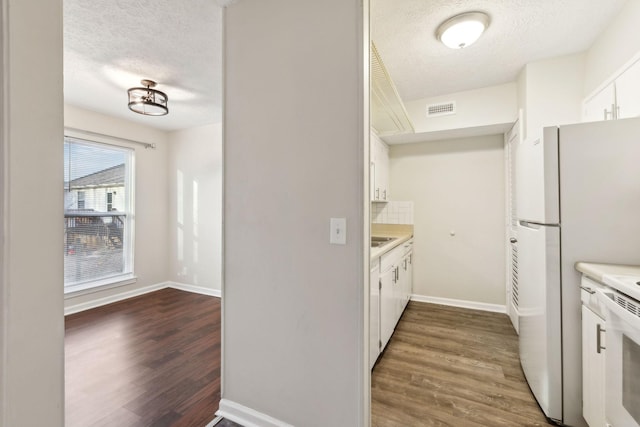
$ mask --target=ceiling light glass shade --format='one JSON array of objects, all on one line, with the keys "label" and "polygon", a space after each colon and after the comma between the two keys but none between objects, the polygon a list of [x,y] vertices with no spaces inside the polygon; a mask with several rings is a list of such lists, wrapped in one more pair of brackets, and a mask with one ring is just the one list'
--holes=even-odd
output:
[{"label": "ceiling light glass shade", "polygon": [[168,107],[167,105],[168,99],[167,95],[163,92],[153,89],[156,85],[155,81],[147,80],[142,80],[140,83],[146,87],[135,87],[128,90],[128,97],[129,101],[128,105],[129,109],[139,114],[155,116],[159,116],[168,114]]},{"label": "ceiling light glass shade", "polygon": [[452,17],[440,25],[436,32],[437,38],[446,46],[453,49],[460,49],[469,46],[479,39],[482,34],[489,25],[489,16],[481,12],[468,12]]}]

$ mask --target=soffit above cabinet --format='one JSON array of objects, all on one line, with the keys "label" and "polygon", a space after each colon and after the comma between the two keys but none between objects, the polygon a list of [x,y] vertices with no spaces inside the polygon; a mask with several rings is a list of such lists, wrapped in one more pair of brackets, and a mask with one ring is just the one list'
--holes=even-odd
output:
[{"label": "soffit above cabinet", "polygon": [[380,137],[404,134],[413,133],[414,129],[402,101],[399,96],[395,86],[384,65],[372,41],[371,48],[371,125]]}]

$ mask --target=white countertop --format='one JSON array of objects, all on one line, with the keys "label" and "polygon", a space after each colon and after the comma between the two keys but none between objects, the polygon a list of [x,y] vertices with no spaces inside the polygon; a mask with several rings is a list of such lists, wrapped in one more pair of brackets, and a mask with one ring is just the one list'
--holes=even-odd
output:
[{"label": "white countertop", "polygon": [[388,235],[388,234],[382,237],[395,237],[396,239],[384,245],[370,248],[370,255],[372,260],[383,255],[401,244],[411,239],[413,236],[412,234]]},{"label": "white countertop", "polygon": [[634,265],[610,264],[584,262],[579,262],[575,264],[575,269],[593,279],[604,284],[604,275],[611,275],[640,276],[640,266]]},{"label": "white countertop", "polygon": [[604,264],[594,263],[578,262],[575,266],[576,270],[597,281],[620,291],[635,299],[640,301],[640,285],[636,282],[640,282],[640,266],[634,265]]}]

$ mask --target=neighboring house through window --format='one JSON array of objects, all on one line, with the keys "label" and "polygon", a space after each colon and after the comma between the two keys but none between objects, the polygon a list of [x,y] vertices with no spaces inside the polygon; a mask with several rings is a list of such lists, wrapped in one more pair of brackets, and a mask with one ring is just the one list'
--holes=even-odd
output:
[{"label": "neighboring house through window", "polygon": [[65,137],[64,145],[65,179],[64,187],[65,221],[64,284],[66,293],[117,283],[133,277],[133,200],[132,196],[133,180],[133,150],[95,142]]},{"label": "neighboring house through window", "polygon": [[83,191],[78,191],[77,194],[77,208],[80,210],[85,209],[85,192]]}]

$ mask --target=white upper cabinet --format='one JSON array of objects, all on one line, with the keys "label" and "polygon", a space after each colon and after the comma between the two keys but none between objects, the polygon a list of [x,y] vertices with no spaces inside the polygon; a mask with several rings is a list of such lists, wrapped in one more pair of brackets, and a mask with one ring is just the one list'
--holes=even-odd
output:
[{"label": "white upper cabinet", "polygon": [[582,115],[583,122],[590,122],[614,119],[615,105],[616,98],[615,97],[615,88],[614,83],[611,83],[602,90],[587,100],[583,104],[583,117]]},{"label": "white upper cabinet", "polygon": [[631,66],[621,73],[609,84],[599,92],[584,101],[583,106],[583,114],[582,118],[584,122],[618,119],[636,117],[640,116],[640,59]]},{"label": "white upper cabinet", "polygon": [[371,184],[371,201],[386,201],[390,200],[389,193],[389,150],[386,144],[373,132],[371,134],[371,146],[370,150],[371,162],[371,166],[370,170],[371,174],[370,180]]},{"label": "white upper cabinet", "polygon": [[640,61],[638,61],[617,78],[615,82],[616,90],[617,118],[627,118],[640,116]]}]

